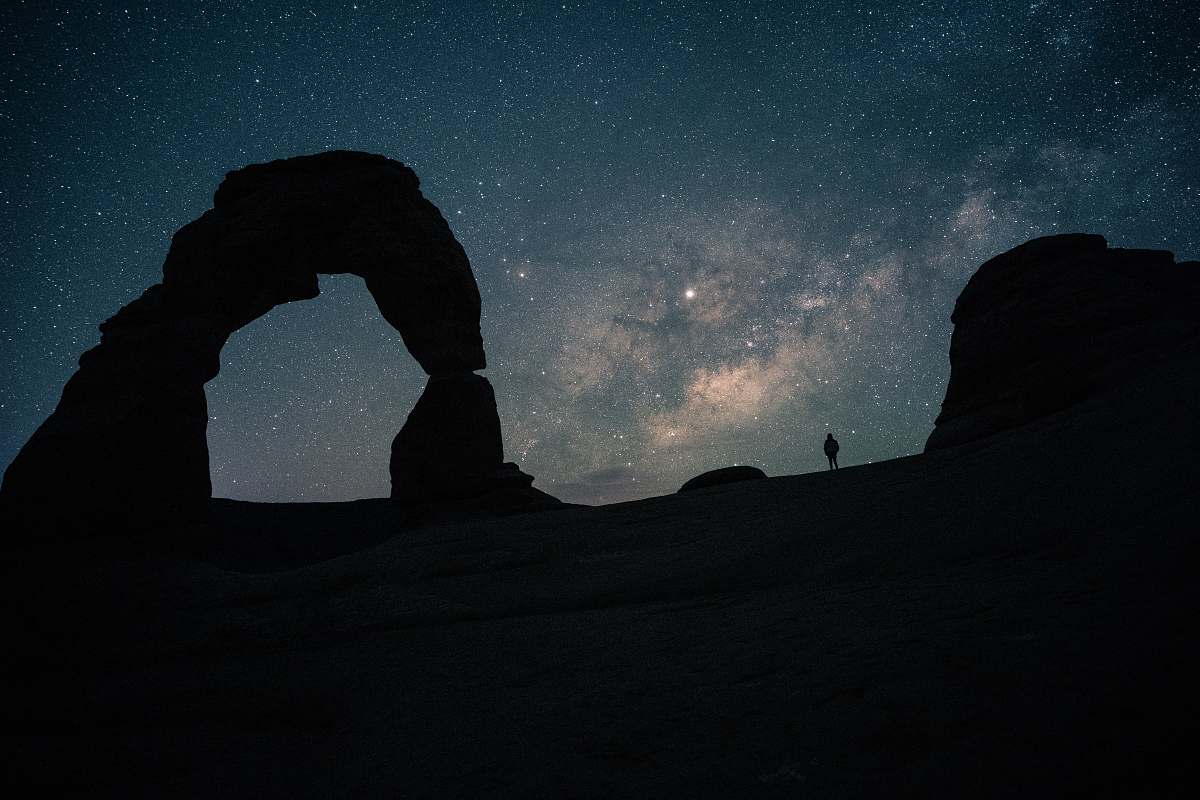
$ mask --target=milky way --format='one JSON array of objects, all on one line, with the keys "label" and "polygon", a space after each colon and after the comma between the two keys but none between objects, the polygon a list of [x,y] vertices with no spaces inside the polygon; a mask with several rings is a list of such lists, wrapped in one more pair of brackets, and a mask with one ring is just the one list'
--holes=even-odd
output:
[{"label": "milky way", "polygon": [[[0,464],[6,465],[53,406],[80,353],[99,340],[96,325],[157,280],[172,232],[207,209],[223,172],[249,163],[339,147],[382,153],[413,166],[469,254],[484,298],[483,330],[510,458],[563,500],[609,502],[668,492],[702,469],[753,464],[774,475],[822,468],[821,439],[835,432],[844,466],[919,452],[944,392],[952,302],[971,272],[988,257],[1035,236],[1064,231],[1102,232],[1114,246],[1173,249],[1182,259],[1200,256],[1200,55],[1193,3],[368,3],[359,3],[156,4],[24,2],[0,18],[0,193],[0,368]],[[389,442],[419,394],[425,378],[356,277],[332,276],[316,300],[282,306],[235,334],[222,354],[222,373],[209,384],[211,465],[216,495],[255,500],[335,500],[387,494]]]}]

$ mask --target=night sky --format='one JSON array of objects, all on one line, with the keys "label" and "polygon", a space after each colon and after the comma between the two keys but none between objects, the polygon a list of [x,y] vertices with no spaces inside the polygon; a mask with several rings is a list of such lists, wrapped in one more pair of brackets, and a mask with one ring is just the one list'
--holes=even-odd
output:
[{"label": "night sky", "polygon": [[[1037,235],[1073,231],[1101,232],[1115,246],[1171,249],[1181,258],[1200,257],[1200,8],[1191,2],[703,3],[252,3],[10,2],[0,20],[0,371],[0,466],[5,466],[55,404],[81,353],[99,341],[97,325],[158,280],[172,232],[205,211],[224,172],[249,163],[337,148],[377,152],[410,164],[468,252],[483,296],[483,330],[509,458],[563,500],[599,503],[667,493],[706,468],[749,463],[777,475],[825,468],[820,444],[829,430],[841,440],[843,467],[920,452],[944,394],[952,303],[971,273],[987,258]],[[222,355],[221,374],[207,385],[211,468],[215,495],[254,500],[336,500],[387,495],[389,444],[424,385],[424,375],[355,276],[322,276],[319,299],[282,306],[233,335]]]}]

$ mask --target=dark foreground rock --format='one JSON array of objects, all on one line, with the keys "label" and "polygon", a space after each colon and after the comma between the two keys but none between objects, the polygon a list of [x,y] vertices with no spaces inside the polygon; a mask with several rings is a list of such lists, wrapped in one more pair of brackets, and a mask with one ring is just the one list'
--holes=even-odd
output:
[{"label": "dark foreground rock", "polygon": [[[392,502],[267,506],[222,502],[206,524],[122,543],[88,540],[6,553],[0,583],[5,646],[0,668],[0,720],[11,796],[330,797],[1193,797],[1200,785],[1193,743],[1200,734],[1197,539],[1195,535],[1200,366],[1195,357],[1152,367],[1130,382],[1044,422],[994,435],[986,448],[955,448],[828,473],[770,478],[618,505],[398,529]],[[1153,459],[1143,453],[1146,436],[1157,442]]]},{"label": "dark foreground rock", "polygon": [[942,409],[925,449],[934,450],[980,439],[1063,410],[1122,383],[1141,370],[1177,356],[1182,348],[1194,348],[1200,328],[1200,262],[1175,263],[1171,252],[1109,248],[1101,236],[1076,234],[1038,238],[987,261],[972,277],[958,299],[952,317],[954,325],[950,351],[951,373]]},{"label": "dark foreground rock", "polygon": [[768,476],[760,469],[749,466],[732,466],[708,471],[694,477],[685,482],[677,492],[686,492],[718,485],[748,480],[762,479]]}]

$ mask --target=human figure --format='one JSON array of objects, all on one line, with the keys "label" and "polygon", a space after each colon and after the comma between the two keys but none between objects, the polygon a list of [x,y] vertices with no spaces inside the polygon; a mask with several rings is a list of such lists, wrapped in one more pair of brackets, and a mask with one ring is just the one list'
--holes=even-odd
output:
[{"label": "human figure", "polygon": [[829,469],[832,470],[838,469],[837,456],[839,449],[839,442],[834,438],[832,433],[828,433],[823,446],[824,452],[828,459],[829,463]]}]

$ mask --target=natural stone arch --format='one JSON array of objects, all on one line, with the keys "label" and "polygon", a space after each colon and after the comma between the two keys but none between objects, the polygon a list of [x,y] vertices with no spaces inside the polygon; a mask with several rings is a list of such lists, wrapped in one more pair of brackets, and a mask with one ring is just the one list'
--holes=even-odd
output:
[{"label": "natural stone arch", "polygon": [[479,327],[481,299],[467,257],[437,208],[422,196],[416,174],[402,164],[378,155],[338,151],[248,166],[227,175],[215,193],[213,208],[175,233],[163,269],[163,279],[100,326],[102,343],[84,354],[55,411],[33,435],[6,472],[0,495],[7,503],[72,503],[87,509],[118,511],[201,509],[211,495],[206,434],[208,417],[203,385],[219,372],[219,353],[231,334],[279,304],[318,296],[318,274],[351,273],[362,277],[385,319],[399,331],[408,349],[432,379],[392,448],[393,496],[411,502],[463,497],[497,485],[528,486],[532,479],[503,462],[500,429],[491,385],[473,371],[487,366]]}]

